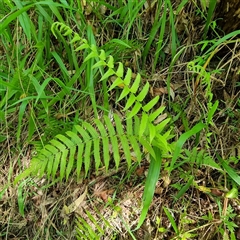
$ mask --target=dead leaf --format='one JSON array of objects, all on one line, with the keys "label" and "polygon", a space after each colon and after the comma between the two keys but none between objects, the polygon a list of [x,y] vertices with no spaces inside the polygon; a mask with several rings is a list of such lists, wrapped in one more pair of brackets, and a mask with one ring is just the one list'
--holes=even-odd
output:
[{"label": "dead leaf", "polygon": [[211,193],[216,196],[223,196],[224,193],[218,189],[214,188],[212,190],[211,188]]},{"label": "dead leaf", "polygon": [[[168,94],[168,92],[167,87],[163,87],[155,88],[151,87],[150,89],[150,93],[152,97],[159,96],[166,94]],[[170,90],[170,95],[174,101],[175,95],[175,93],[173,88],[172,87],[171,85]]]},{"label": "dead leaf", "polygon": [[151,87],[150,89],[150,93],[152,97],[159,96],[164,95],[162,94],[167,94],[168,92],[166,87],[155,88]]},{"label": "dead leaf", "polygon": [[61,215],[64,219],[64,224],[66,224],[68,220],[69,215],[74,212],[76,211],[83,202],[87,194],[88,188],[87,186],[83,194],[72,203],[68,206],[64,205],[62,211]]},{"label": "dead leaf", "polygon": [[163,113],[165,114],[162,114],[159,116],[157,118],[154,122],[154,124],[158,124],[167,118],[167,113]]},{"label": "dead leaf", "polygon": [[162,194],[164,189],[161,187],[156,187],[154,193],[158,195],[161,195]]},{"label": "dead leaf", "polygon": [[136,175],[140,177],[141,176],[143,176],[145,171],[145,167],[143,166],[139,168],[136,170]]},{"label": "dead leaf", "polygon": [[104,202],[107,202],[110,194],[111,194],[115,191],[112,189],[107,189],[109,190],[105,190],[98,192],[97,191],[94,195],[101,198]]}]

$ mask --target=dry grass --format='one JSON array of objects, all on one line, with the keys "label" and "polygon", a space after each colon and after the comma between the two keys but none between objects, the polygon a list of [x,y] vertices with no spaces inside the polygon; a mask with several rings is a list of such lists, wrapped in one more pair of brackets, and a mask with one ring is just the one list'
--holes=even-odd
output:
[{"label": "dry grass", "polygon": [[[167,170],[170,160],[164,159],[162,172],[157,184],[153,200],[145,222],[140,229],[135,231],[141,211],[141,206],[145,180],[149,164],[148,159],[143,159],[141,166],[134,165],[128,171],[123,163],[117,171],[111,170],[107,175],[103,168],[97,176],[95,172],[90,172],[88,178],[78,182],[73,178],[61,183],[51,183],[45,179],[29,178],[16,187],[12,183],[16,176],[28,167],[32,157],[39,148],[55,135],[70,129],[80,119],[93,119],[94,111],[90,98],[84,95],[78,96],[79,92],[85,91],[77,80],[73,86],[78,92],[72,91],[73,98],[65,95],[62,100],[51,105],[49,114],[44,113],[44,108],[35,109],[34,100],[27,106],[22,122],[19,122],[20,104],[16,102],[24,97],[20,92],[13,96],[15,100],[8,98],[0,108],[0,145],[0,239],[76,239],[76,221],[80,222],[85,219],[85,232],[88,227],[99,233],[99,239],[222,239],[230,234],[227,223],[232,222],[240,226],[240,203],[238,197],[231,199],[224,197],[234,184],[225,172],[206,165],[199,167],[189,160],[192,156],[186,155],[194,149],[199,153],[202,149],[211,159],[216,159],[217,152],[224,159],[228,159],[230,164],[239,175],[240,163],[240,76],[239,72],[240,60],[240,43],[234,40],[230,43],[224,42],[206,67],[207,71],[220,70],[211,74],[211,91],[213,95],[213,101],[219,100],[219,107],[209,127],[209,136],[199,135],[199,145],[195,148],[195,139],[190,138],[185,144],[181,159],[185,164],[181,165],[168,175]],[[92,28],[98,45],[115,54],[115,60],[124,62],[125,66],[130,66],[136,74],[140,70],[144,81],[149,81],[151,88],[149,98],[157,95],[161,96],[161,104],[167,106],[167,114],[174,117],[172,121],[174,140],[200,122],[207,118],[209,101],[205,84],[197,81],[197,74],[187,68],[189,62],[202,55],[198,44],[203,34],[204,20],[198,14],[199,8],[193,1],[184,6],[175,19],[176,34],[179,38],[179,50],[184,49],[172,67],[172,59],[171,50],[173,42],[170,23],[167,22],[163,39],[167,39],[154,71],[153,67],[157,44],[151,44],[143,67],[142,53],[159,7],[155,2],[151,8],[143,8],[140,17],[135,21],[128,37],[134,47],[125,50],[115,47],[106,47],[105,43],[114,38],[125,40],[127,34],[121,26],[109,20],[100,19],[103,15],[110,16],[109,10],[100,16],[86,5],[84,9],[85,18]],[[5,63],[13,62],[9,68],[19,68],[18,62],[14,62],[16,47],[0,42],[1,71],[12,76]],[[55,58],[50,58],[41,75],[63,78],[63,72]],[[50,49],[62,54],[63,63],[70,69],[74,63],[69,61],[67,49],[57,49],[60,45],[54,38],[49,38]],[[20,41],[23,46],[32,44],[25,36],[21,27],[16,24],[12,26],[14,45]],[[36,56],[36,51],[25,46],[22,55],[29,54],[26,66],[32,69],[32,63]],[[115,112],[122,112],[122,104],[115,105],[116,92],[110,92],[108,101]],[[29,117],[33,108],[35,116],[35,130],[29,140]],[[54,98],[60,90],[56,82],[46,86],[50,96]],[[29,83],[16,71],[14,75],[20,77],[27,86],[29,97],[35,94],[33,86]],[[66,19],[73,29],[80,21],[77,14]],[[176,201],[176,197],[188,182],[192,175],[195,179],[186,191]],[[96,104],[101,107],[104,94],[99,86]],[[165,212],[164,207],[168,209],[175,221],[178,232],[174,229],[173,224]],[[101,234],[87,213],[93,217],[105,234]],[[31,21],[37,25],[38,18],[34,18],[34,11],[30,12]],[[240,239],[240,228],[235,227],[235,239]],[[76,56],[76,62],[82,62],[82,56]],[[173,7],[175,11],[181,1],[177,1]],[[169,77],[170,81],[170,98],[168,94]],[[236,216],[231,217],[229,207]],[[16,138],[21,124],[20,137]],[[83,36],[86,27],[81,28]],[[92,239],[85,234],[85,239]],[[101,108],[99,115],[104,112]],[[42,61],[43,66],[47,62]],[[84,78],[84,72],[80,77]]]}]

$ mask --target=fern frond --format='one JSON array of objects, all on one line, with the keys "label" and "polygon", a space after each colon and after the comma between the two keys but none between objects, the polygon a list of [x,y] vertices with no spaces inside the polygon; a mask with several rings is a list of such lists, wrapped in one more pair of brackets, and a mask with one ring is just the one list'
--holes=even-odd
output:
[{"label": "fern frond", "polygon": [[132,77],[132,70],[129,68],[125,71],[122,63],[118,63],[117,69],[115,69],[115,63],[113,57],[106,54],[103,50],[99,51],[95,45],[90,46],[87,40],[82,38],[63,23],[54,23],[51,28],[55,38],[59,32],[60,35],[73,37],[69,44],[77,44],[75,51],[79,51],[85,49],[89,50],[84,62],[94,57],[97,61],[93,68],[104,66],[105,73],[102,74],[100,81],[105,80],[112,76],[116,77],[109,89],[109,91],[117,87],[123,88],[117,102],[125,98],[127,99],[124,109],[125,113],[125,123],[123,123],[119,116],[115,114],[113,123],[105,115],[102,120],[94,119],[94,126],[88,122],[84,122],[80,125],[75,126],[74,130],[66,132],[64,135],[58,135],[45,146],[31,162],[30,168],[18,176],[15,181],[16,182],[31,174],[41,177],[46,174],[47,178],[55,179],[59,173],[59,180],[68,179],[71,173],[76,171],[78,180],[84,165],[85,176],[87,175],[93,161],[96,172],[103,163],[107,171],[109,166],[112,153],[116,169],[118,168],[123,154],[129,168],[133,159],[140,162],[142,157],[142,153],[148,152],[156,160],[155,152],[152,147],[158,147],[164,154],[172,151],[168,142],[170,138],[170,133],[162,133],[170,119],[166,119],[158,124],[154,123],[160,114],[164,111],[164,107],[155,109],[159,101],[158,96],[147,102],[146,100],[150,87],[148,81],[140,90],[141,77],[139,73],[134,80]]},{"label": "fern frond", "polygon": [[[85,177],[88,173],[93,161],[95,168],[97,172],[101,164],[102,159],[107,172],[112,154],[116,169],[119,167],[122,153],[125,158],[129,168],[133,160],[140,162],[142,158],[142,147],[154,156],[154,152],[151,145],[144,136],[139,137],[137,133],[140,121],[136,115],[133,119],[125,121],[128,128],[124,129],[123,124],[125,125],[117,114],[113,115],[114,120],[112,123],[107,116],[103,116],[103,122],[96,118],[94,122],[95,127],[88,122],[84,122],[80,125],[76,125],[73,131],[68,131],[65,135],[59,134],[46,145],[31,162],[30,171],[22,173],[22,177],[26,177],[30,174],[41,178],[46,173],[47,178],[55,179],[58,174],[60,181],[67,180],[71,174],[76,171],[77,178],[80,178],[80,173],[84,167]],[[17,181],[22,179],[18,176]]]},{"label": "fern frond", "polygon": [[85,210],[86,214],[85,218],[87,218],[87,222],[82,216],[77,217],[75,221],[76,227],[75,226],[76,232],[76,238],[79,239],[101,239],[102,236],[104,236],[106,229],[111,227],[110,223],[98,212],[98,216],[100,216],[102,220],[103,226],[100,226],[96,219],[95,218],[89,211]]}]

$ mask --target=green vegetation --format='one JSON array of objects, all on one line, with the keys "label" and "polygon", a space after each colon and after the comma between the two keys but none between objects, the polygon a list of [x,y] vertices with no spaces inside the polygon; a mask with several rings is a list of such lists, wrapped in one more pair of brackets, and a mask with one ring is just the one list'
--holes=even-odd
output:
[{"label": "green vegetation", "polygon": [[[5,0],[0,3],[0,127],[1,160],[0,197],[0,233],[3,240],[16,237],[28,239],[116,239],[124,238],[141,239],[240,239],[240,219],[238,191],[240,184],[239,166],[240,148],[239,59],[239,42],[237,38],[240,30],[224,35],[213,20],[217,1],[182,1],[159,0],[155,1],[34,1],[30,2]],[[231,49],[230,55],[226,49]]]}]

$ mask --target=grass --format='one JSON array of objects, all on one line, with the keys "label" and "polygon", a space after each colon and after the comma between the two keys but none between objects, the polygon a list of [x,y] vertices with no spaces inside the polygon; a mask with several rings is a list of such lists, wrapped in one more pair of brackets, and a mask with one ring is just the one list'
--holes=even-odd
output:
[{"label": "grass", "polygon": [[65,1],[55,2],[43,0],[30,3],[22,1],[3,1],[0,5],[0,142],[0,216],[0,236],[4,239],[16,238],[35,239],[118,239],[126,238],[145,239],[238,239],[240,228],[238,191],[240,183],[239,170],[239,83],[238,30],[223,36],[213,17],[217,2],[212,0],[208,7],[205,1],[124,1]]}]

